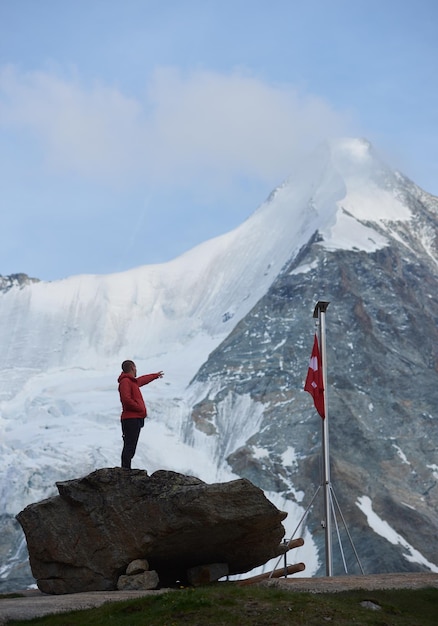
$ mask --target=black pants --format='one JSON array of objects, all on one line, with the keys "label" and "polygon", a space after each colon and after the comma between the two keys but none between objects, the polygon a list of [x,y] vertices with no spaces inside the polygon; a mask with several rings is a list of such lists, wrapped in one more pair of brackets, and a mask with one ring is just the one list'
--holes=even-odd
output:
[{"label": "black pants", "polygon": [[122,419],[121,423],[124,443],[121,458],[121,464],[122,468],[131,469],[131,461],[135,454],[141,428],[144,426],[144,418],[129,418],[127,419]]}]

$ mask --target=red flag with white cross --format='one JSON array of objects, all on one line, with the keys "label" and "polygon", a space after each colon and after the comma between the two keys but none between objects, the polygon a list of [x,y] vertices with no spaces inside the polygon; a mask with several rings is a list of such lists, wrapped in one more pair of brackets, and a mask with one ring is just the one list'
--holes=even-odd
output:
[{"label": "red flag with white cross", "polygon": [[317,335],[315,334],[313,347],[310,359],[309,367],[305,383],[304,390],[310,393],[313,397],[315,407],[320,416],[325,419],[324,393],[323,376],[321,354],[319,349],[319,345]]}]

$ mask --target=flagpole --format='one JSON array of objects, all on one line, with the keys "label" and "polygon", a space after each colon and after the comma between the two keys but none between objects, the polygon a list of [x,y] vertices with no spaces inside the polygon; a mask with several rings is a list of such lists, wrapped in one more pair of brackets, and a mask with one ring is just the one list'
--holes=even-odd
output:
[{"label": "flagpole", "polygon": [[329,440],[329,418],[327,398],[327,382],[325,322],[325,315],[329,302],[322,301],[318,301],[315,307],[313,317],[319,319],[319,344],[321,357],[323,381],[324,413],[325,417],[322,421],[322,440],[323,462],[323,478],[325,521],[324,519],[325,536],[326,576],[333,576],[332,539],[331,494]]}]

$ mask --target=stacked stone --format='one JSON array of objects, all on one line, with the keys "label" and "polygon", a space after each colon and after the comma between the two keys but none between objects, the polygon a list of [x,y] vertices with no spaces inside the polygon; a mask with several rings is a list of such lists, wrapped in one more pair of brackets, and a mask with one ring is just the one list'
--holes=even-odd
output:
[{"label": "stacked stone", "polygon": [[145,559],[137,559],[131,562],[130,562],[126,570],[126,574],[119,577],[117,585],[117,590],[151,590],[156,589],[159,585],[159,578],[157,572],[149,569],[149,562]]}]

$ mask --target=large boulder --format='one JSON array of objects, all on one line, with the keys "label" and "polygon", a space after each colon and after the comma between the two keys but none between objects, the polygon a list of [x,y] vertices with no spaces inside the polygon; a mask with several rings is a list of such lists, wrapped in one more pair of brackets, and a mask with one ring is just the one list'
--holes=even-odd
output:
[{"label": "large boulder", "polygon": [[161,584],[185,582],[188,569],[213,563],[227,564],[230,574],[244,573],[279,555],[283,549],[280,544],[285,532],[281,523],[287,514],[277,509],[265,496],[263,491],[244,478],[226,483],[207,484],[197,478],[167,471],[157,471],[149,477],[146,471],[106,468],[94,472],[83,478],[57,483],[59,495],[28,506],[16,516],[26,535],[32,572],[41,591],[53,594],[116,589],[119,577],[124,574],[129,563],[137,559],[147,559],[151,569],[157,571]]}]

